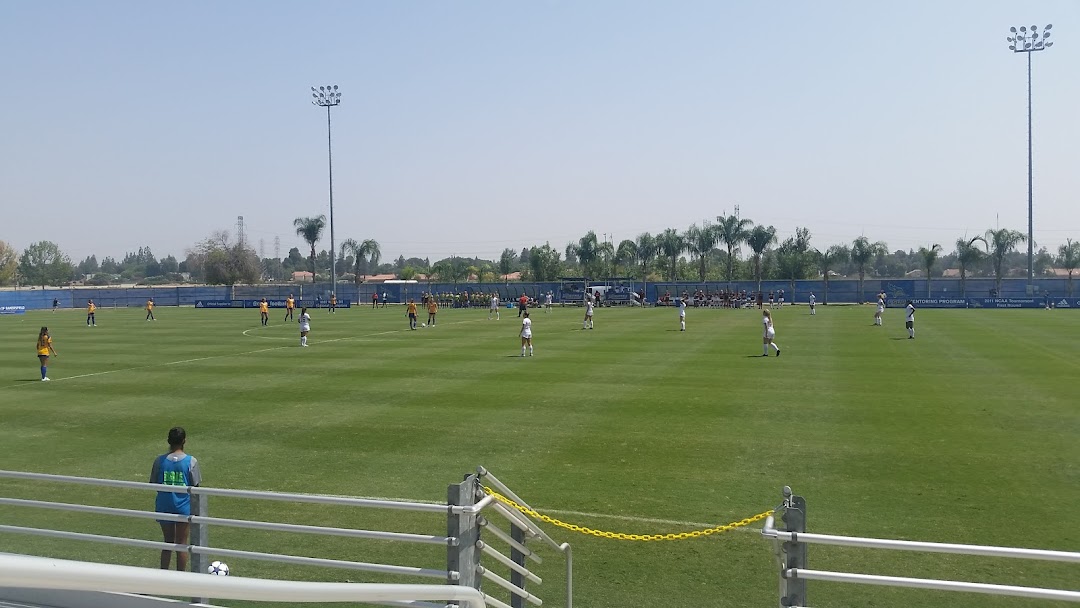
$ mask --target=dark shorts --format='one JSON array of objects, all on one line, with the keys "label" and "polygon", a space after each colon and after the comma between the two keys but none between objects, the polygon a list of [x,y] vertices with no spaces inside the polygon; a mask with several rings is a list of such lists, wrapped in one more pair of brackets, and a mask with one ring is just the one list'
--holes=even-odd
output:
[{"label": "dark shorts", "polygon": [[418,316],[414,313],[408,313],[409,318],[412,319],[416,319],[417,317]]},{"label": "dark shorts", "polygon": [[914,325],[914,322],[912,321],[906,321],[905,326],[908,329],[912,329]]}]

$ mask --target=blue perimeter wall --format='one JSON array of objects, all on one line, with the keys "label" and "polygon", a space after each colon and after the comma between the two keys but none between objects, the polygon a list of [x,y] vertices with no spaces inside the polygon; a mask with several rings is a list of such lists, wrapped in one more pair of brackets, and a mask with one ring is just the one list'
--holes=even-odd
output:
[{"label": "blue perimeter wall", "polygon": [[[182,286],[178,287],[21,289],[0,291],[0,306],[22,305],[29,309],[48,309],[55,297],[63,308],[83,308],[91,297],[100,307],[142,307],[149,298],[153,298],[157,306],[193,306],[200,300],[282,299],[293,293],[300,301],[300,305],[312,305],[317,294],[324,304],[329,295],[329,284],[295,284],[285,283],[247,286]],[[443,283],[338,285],[337,295],[340,300],[350,300],[353,306],[368,305],[376,290],[380,295],[385,291],[391,304],[401,304],[424,293],[498,292],[503,301],[515,300],[522,292],[539,299],[550,290],[554,293],[556,303],[563,298],[560,282],[544,283]],[[810,292],[814,291],[818,302],[849,303],[871,301],[878,291],[884,290],[893,306],[900,300],[927,298],[927,285],[924,279],[876,279],[864,281],[863,298],[858,291],[858,281],[849,279],[830,280],[827,300],[823,280],[798,280],[793,291],[788,281],[762,281],[762,292],[784,290],[787,303],[805,303]],[[678,283],[647,283],[647,300],[652,302],[669,290],[673,298],[685,291],[692,294],[699,289],[712,293],[728,287],[728,282],[682,282]],[[1046,278],[1035,280],[1035,295],[1041,298],[1046,291],[1054,301],[1069,296],[1066,278]],[[960,279],[933,279],[929,298],[938,299],[961,299]],[[994,287],[994,279],[967,279],[967,298],[989,298]],[[1026,279],[1003,279],[1000,298],[1028,298]],[[753,291],[757,285],[749,280],[730,283],[733,289]],[[636,284],[631,287],[637,291],[642,285]]]}]

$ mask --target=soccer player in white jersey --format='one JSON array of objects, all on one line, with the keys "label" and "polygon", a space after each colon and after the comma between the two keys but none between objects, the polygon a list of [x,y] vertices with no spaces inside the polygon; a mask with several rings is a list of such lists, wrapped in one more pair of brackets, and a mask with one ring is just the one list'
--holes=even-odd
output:
[{"label": "soccer player in white jersey", "polygon": [[686,304],[685,300],[680,299],[679,308],[680,327],[680,331],[685,331],[686,325],[685,321],[686,315]]},{"label": "soccer player in white jersey", "polygon": [[499,298],[497,292],[491,296],[489,311],[488,320],[491,320],[492,313],[494,313],[496,320],[500,320],[499,302]]},{"label": "soccer player in white jersey", "polygon": [[545,303],[546,313],[550,313],[552,309],[553,305],[553,291],[548,291],[546,295]]},{"label": "soccer player in white jersey", "polygon": [[763,312],[763,356],[768,357],[768,349],[770,345],[775,349],[777,358],[780,356],[780,347],[774,342],[775,334],[771,313],[769,309],[765,309]]},{"label": "soccer player in white jersey", "polygon": [[879,293],[878,297],[877,306],[874,318],[874,325],[878,326],[882,326],[882,316],[885,309],[885,301],[883,293]]},{"label": "soccer player in white jersey", "polygon": [[778,293],[778,306],[782,308],[784,305],[785,299],[784,290],[780,289]]},{"label": "soccer player in white jersey", "polygon": [[816,315],[816,309],[815,311],[816,303],[816,296],[812,291],[809,296],[809,300],[810,314],[812,315]]},{"label": "soccer player in white jersey", "polygon": [[532,333],[531,327],[532,323],[528,311],[525,311],[523,315],[522,324],[520,333],[521,341],[521,357],[524,357],[526,353],[526,346],[530,357],[533,356]]},{"label": "soccer player in white jersey", "polygon": [[908,300],[906,307],[906,328],[909,334],[909,339],[915,339],[914,324],[915,308],[912,301]]},{"label": "soccer player in white jersey", "polygon": [[307,312],[307,308],[303,306],[298,321],[300,328],[300,346],[307,347],[307,337],[310,331],[310,316]]},{"label": "soccer player in white jersey", "polygon": [[582,329],[593,329],[593,319],[594,305],[591,297],[585,301],[585,314]]}]

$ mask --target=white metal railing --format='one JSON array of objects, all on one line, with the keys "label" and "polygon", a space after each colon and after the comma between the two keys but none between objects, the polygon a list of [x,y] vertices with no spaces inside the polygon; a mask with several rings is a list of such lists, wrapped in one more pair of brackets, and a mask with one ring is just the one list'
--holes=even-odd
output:
[{"label": "white metal railing", "polygon": [[[516,561],[503,555],[481,541],[478,545],[482,552],[510,568],[512,574],[510,582],[482,567],[480,571],[484,579],[488,580],[535,605],[542,604],[540,599],[524,589],[524,580],[532,580],[536,575],[524,567],[526,559],[542,564],[542,559],[522,542],[498,528],[487,518],[480,518],[479,523],[483,529],[510,546],[518,558]],[[565,604],[566,608],[573,608],[573,557],[571,545],[567,543],[557,543],[530,518],[524,514],[511,509],[496,501],[491,503],[492,513],[497,513],[507,520],[513,528],[521,531],[526,537],[539,539],[548,547],[557,551],[564,556],[566,569]],[[484,467],[478,467],[477,472],[478,479],[481,484],[488,484],[513,501],[528,509],[533,509],[528,504]],[[510,567],[509,563],[514,563],[518,567]]]},{"label": "white metal railing", "polygon": [[[421,606],[444,606],[446,601],[453,601],[469,608],[485,608],[484,595],[474,588],[455,585],[297,582],[238,577],[205,576],[200,574],[17,555],[0,555],[0,586],[46,589],[146,594],[160,596],[212,597],[225,599],[272,602],[358,602]],[[434,600],[444,604],[430,604]]]},{"label": "white metal railing", "polygon": [[[444,505],[403,501],[198,487],[169,487],[169,490],[191,495],[192,515],[176,515],[129,509],[20,498],[0,497],[0,506],[6,506],[142,519],[168,520],[193,524],[191,543],[185,545],[96,534],[0,524],[0,532],[103,543],[148,549],[188,552],[192,557],[192,571],[203,572],[210,556],[236,558],[440,579],[465,587],[479,588],[482,579],[510,592],[512,605],[522,601],[540,605],[541,599],[525,589],[526,583],[542,584],[543,579],[524,565],[528,560],[540,565],[544,560],[525,543],[534,539],[564,555],[566,567],[566,608],[572,608],[572,552],[569,543],[557,543],[527,516],[503,505],[481,490],[486,483],[527,508],[527,503],[485,469],[479,466],[477,475],[458,485],[468,488],[469,500]],[[460,568],[438,569],[267,553],[209,546],[208,526],[216,526],[445,546],[450,554],[456,555]],[[471,518],[474,528],[459,529],[459,536],[367,530],[212,517],[207,514],[208,496],[410,511],[444,515],[450,518]],[[0,478],[158,492],[162,491],[161,484],[0,470]],[[494,565],[509,570],[509,580],[481,564],[481,556],[491,559]],[[485,594],[485,604],[499,608],[510,608],[508,604]],[[509,532],[503,531],[492,520],[497,517],[509,525]],[[509,557],[495,547],[500,541],[509,546]],[[486,541],[479,538],[481,529],[491,535]],[[466,560],[460,559],[472,549],[476,551]]]},{"label": "white metal railing", "polygon": [[[781,584],[781,604],[799,606],[806,604],[804,583],[797,582],[811,580],[975,593],[1074,602],[1080,602],[1080,591],[984,583],[876,575],[816,570],[806,567],[806,546],[815,544],[875,549],[911,551],[1058,562],[1080,564],[1080,552],[1074,552],[994,546],[895,540],[810,533],[794,530],[780,530],[776,528],[774,516],[769,516],[761,533],[763,537],[772,541],[779,565]],[[799,511],[794,519],[799,529],[805,526],[805,501],[800,497],[792,496],[789,488],[785,487],[783,510],[792,509]]]}]

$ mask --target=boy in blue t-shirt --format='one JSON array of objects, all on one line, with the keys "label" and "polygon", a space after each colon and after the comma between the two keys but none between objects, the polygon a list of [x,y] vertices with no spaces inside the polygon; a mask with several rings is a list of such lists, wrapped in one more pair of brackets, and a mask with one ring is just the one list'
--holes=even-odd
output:
[{"label": "boy in blue t-shirt", "polygon": [[[181,427],[174,427],[168,432],[169,453],[158,456],[154,462],[150,476],[150,483],[160,484],[185,488],[183,493],[161,491],[157,493],[155,504],[155,512],[190,516],[190,496],[186,490],[186,486],[199,486],[201,482],[201,474],[196,458],[183,452],[186,441],[186,431]],[[188,545],[190,523],[166,520],[158,520],[166,543]],[[186,571],[188,564],[188,553],[177,550],[177,571]],[[160,559],[160,569],[169,569],[172,551],[162,549]]]}]

